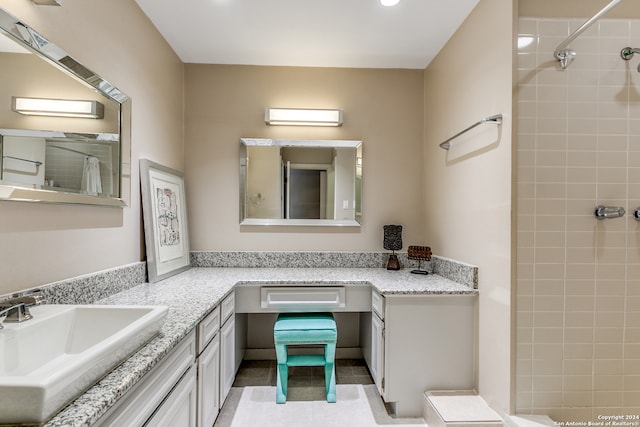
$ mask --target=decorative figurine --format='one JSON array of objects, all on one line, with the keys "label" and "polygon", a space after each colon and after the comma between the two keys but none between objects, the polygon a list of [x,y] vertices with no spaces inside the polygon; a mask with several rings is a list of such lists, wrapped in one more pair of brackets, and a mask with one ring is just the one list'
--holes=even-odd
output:
[{"label": "decorative figurine", "polygon": [[388,250],[392,250],[393,252],[389,257],[386,269],[391,270],[400,270],[400,263],[396,254],[395,253],[396,250],[400,250],[402,247],[402,225],[384,225],[384,234],[383,247]]},{"label": "decorative figurine", "polygon": [[418,269],[411,270],[411,273],[425,275],[429,274],[428,271],[421,269],[421,261],[427,261],[431,260],[432,253],[430,247],[426,246],[408,246],[408,258],[414,260],[418,260]]}]

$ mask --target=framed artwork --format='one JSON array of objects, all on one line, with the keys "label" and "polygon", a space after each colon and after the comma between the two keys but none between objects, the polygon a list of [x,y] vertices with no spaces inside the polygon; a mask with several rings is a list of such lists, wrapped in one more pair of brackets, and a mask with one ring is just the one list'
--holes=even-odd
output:
[{"label": "framed artwork", "polygon": [[182,173],[143,158],[140,162],[140,169],[143,215],[149,282],[156,282],[190,268],[190,256],[188,235],[184,181]]}]

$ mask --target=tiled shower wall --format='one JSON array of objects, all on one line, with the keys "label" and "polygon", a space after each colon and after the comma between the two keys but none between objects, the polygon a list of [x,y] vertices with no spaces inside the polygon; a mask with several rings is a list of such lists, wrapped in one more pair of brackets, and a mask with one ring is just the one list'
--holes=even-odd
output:
[{"label": "tiled shower wall", "polygon": [[[640,416],[640,224],[632,215],[640,204],[640,74],[637,70],[640,55],[624,62],[619,53],[625,46],[640,47],[640,21],[602,19],[570,45],[579,54],[564,72],[553,57],[553,51],[572,31],[584,22],[584,18],[572,20],[520,18],[519,35],[534,40],[529,46],[519,48],[517,183],[518,183],[516,409],[518,413],[546,414],[558,422],[598,422],[606,415]],[[622,218],[598,220],[593,216],[596,205],[623,206],[628,213]]]}]

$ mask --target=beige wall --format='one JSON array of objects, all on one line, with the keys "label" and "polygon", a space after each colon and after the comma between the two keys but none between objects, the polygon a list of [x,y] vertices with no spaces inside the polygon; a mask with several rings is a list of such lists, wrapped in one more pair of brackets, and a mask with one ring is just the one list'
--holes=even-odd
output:
[{"label": "beige wall", "polygon": [[[508,411],[510,404],[510,351],[511,200],[512,58],[513,6],[511,0],[481,0],[476,8],[427,69],[425,73],[425,103],[424,186],[426,213],[426,240],[436,254],[479,265],[479,315],[478,382],[479,392],[489,404],[501,411]],[[452,142],[452,149],[447,153],[437,145],[481,118],[502,112],[504,120],[499,132],[494,125],[485,124],[479,129],[475,140],[462,138]]]},{"label": "beige wall", "polygon": [[[518,238],[516,406],[519,412],[545,414],[560,422],[576,421],[597,422],[602,415],[633,414],[640,412],[640,280],[640,224],[631,216],[640,203],[640,73],[636,72],[637,56],[628,63],[620,58],[619,50],[628,45],[637,46],[640,41],[640,8],[637,2],[622,2],[616,11],[633,4],[635,19],[611,19],[609,15],[595,24],[570,46],[578,52],[575,61],[563,72],[553,58],[553,50],[582,19],[553,18],[552,8],[542,9],[539,0],[521,1],[520,34],[534,36],[538,42],[520,50],[518,56],[519,81],[518,100],[519,119],[517,184]],[[623,218],[598,221],[593,214],[597,204],[625,207],[627,215]],[[569,17],[583,17],[602,6],[590,3],[574,8]]]},{"label": "beige wall", "polygon": [[65,0],[63,7],[36,6],[29,0],[0,0],[0,6],[38,30],[45,36],[68,51],[71,55],[132,97],[132,206],[123,210],[82,206],[61,206],[0,201],[0,294],[43,284],[141,260],[144,256],[141,229],[141,211],[139,198],[138,159],[149,158],[177,169],[183,169],[183,65],[132,0],[115,0],[103,2],[79,0]]},{"label": "beige wall", "polygon": [[[186,69],[186,127],[185,168],[192,250],[264,250],[293,251],[297,250],[382,251],[382,228],[384,224],[403,224],[405,246],[424,243],[424,207],[422,199],[422,172],[423,72],[419,70],[392,70],[268,67],[187,64]],[[333,139],[363,139],[363,220],[361,229],[239,227],[239,150],[241,137]],[[343,108],[345,112],[344,126],[337,128],[285,127],[267,126],[264,122],[265,106],[282,107]]]}]

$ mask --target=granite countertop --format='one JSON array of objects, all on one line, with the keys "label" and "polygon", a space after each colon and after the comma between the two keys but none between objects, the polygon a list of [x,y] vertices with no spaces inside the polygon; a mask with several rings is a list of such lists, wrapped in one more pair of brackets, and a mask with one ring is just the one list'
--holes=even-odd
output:
[{"label": "granite countertop", "polygon": [[476,295],[477,290],[437,275],[412,275],[409,270],[391,271],[380,268],[225,268],[193,268],[157,283],[145,283],[97,301],[98,304],[165,305],[169,307],[167,319],[159,335],[79,397],[47,423],[46,427],[63,426],[86,426],[94,423],[184,338],[237,285],[288,285],[370,285],[383,295]]}]

